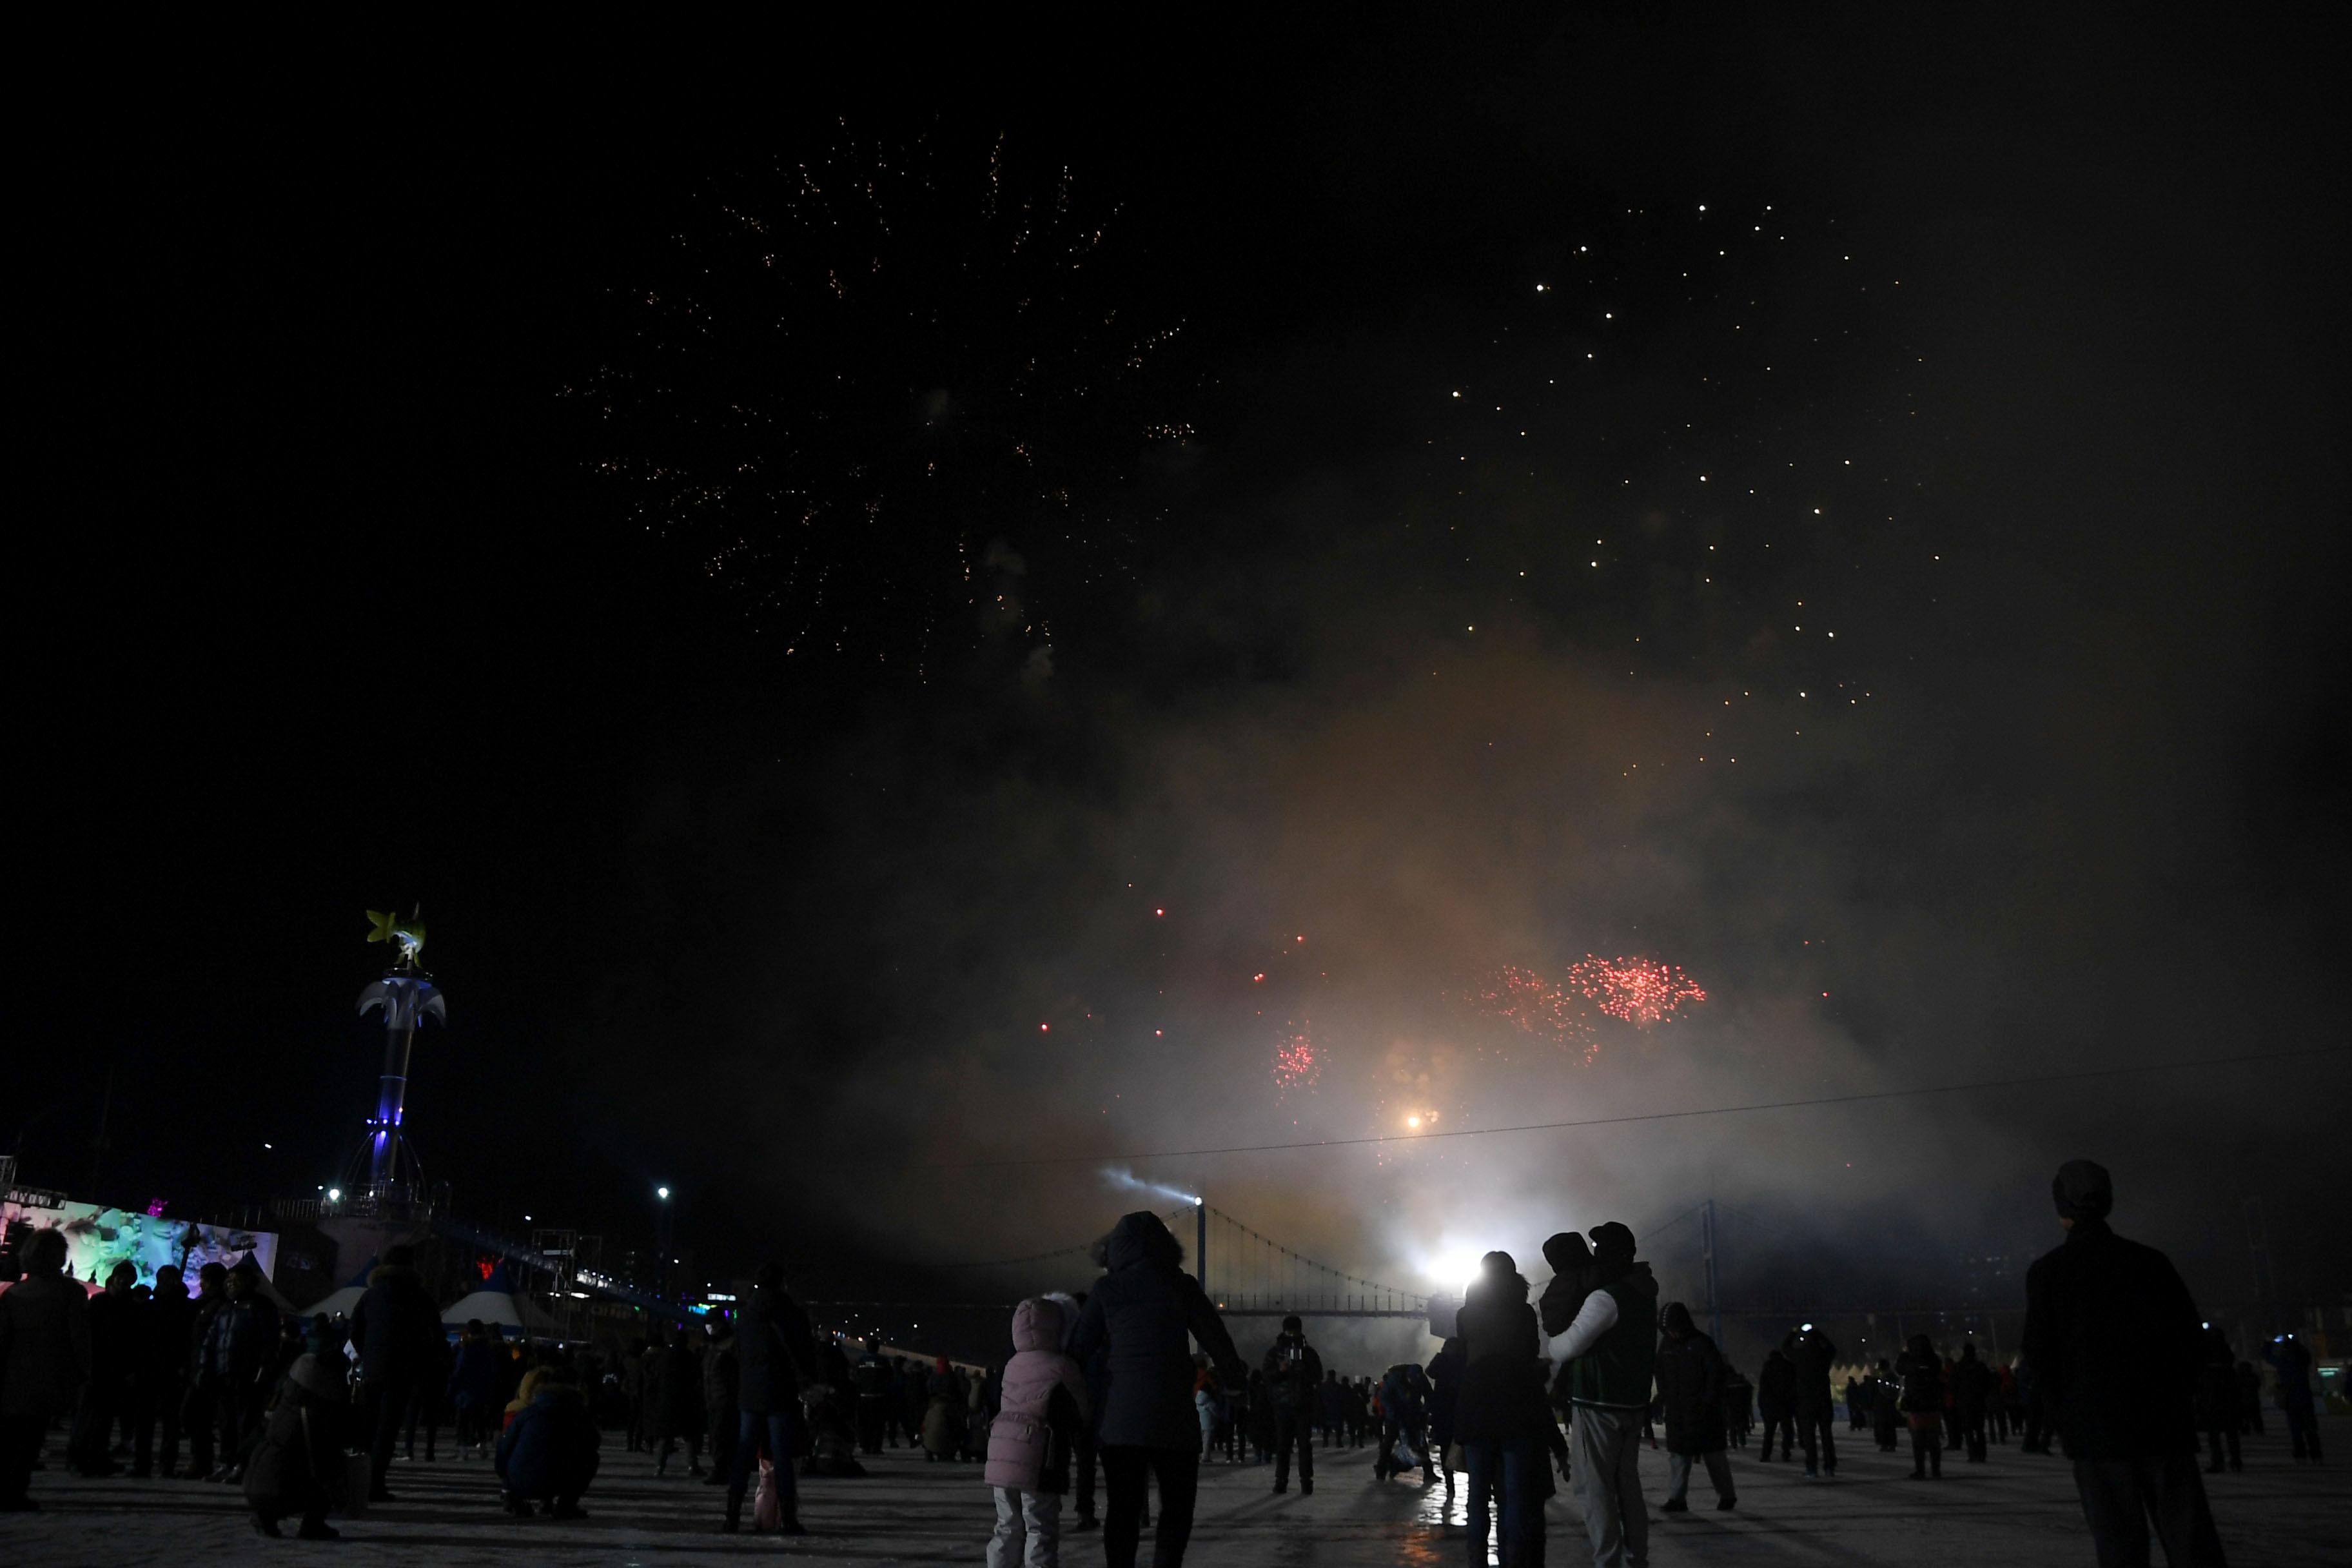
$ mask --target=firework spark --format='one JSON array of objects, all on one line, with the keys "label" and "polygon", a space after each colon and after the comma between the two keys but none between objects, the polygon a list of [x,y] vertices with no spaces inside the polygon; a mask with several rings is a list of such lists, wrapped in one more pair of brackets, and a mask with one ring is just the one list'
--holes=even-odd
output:
[{"label": "firework spark", "polygon": [[1276,1042],[1270,1070],[1280,1100],[1293,1093],[1311,1091],[1318,1081],[1323,1064],[1319,1051],[1307,1027],[1296,1026]]},{"label": "firework spark", "polygon": [[1570,969],[1569,984],[1601,1012],[1638,1026],[1674,1021],[1678,1007],[1685,1003],[1704,1003],[1707,994],[1677,966],[1646,959],[1622,957],[1607,960],[1590,954]]},{"label": "firework spark", "polygon": [[1565,983],[1556,983],[1534,971],[1510,965],[1496,971],[1464,999],[1475,1012],[1508,1022],[1521,1031],[1580,1053],[1589,1064],[1599,1056],[1601,1045],[1596,1018],[1604,1016],[1639,1027],[1675,1020],[1682,1005],[1706,1001],[1706,994],[1677,966],[1646,959],[1623,957],[1604,960],[1590,953],[1569,969]]},{"label": "firework spark", "polygon": [[1146,447],[1192,439],[1166,373],[1181,328],[1139,296],[1138,269],[1103,205],[1080,201],[1069,169],[1005,137],[933,131],[908,143],[859,139],[845,126],[829,149],[800,163],[716,177],[641,286],[614,291],[612,357],[570,392],[593,419],[596,468],[632,524],[682,546],[788,654],[880,663],[919,679],[942,658],[990,643],[1023,651],[1049,648],[1057,613],[1077,613],[1074,591],[1049,602],[1046,583],[1089,584],[1131,572],[1128,542],[1145,501],[1132,482]]},{"label": "firework spark", "polygon": [[1598,1043],[1583,996],[1549,981],[1536,972],[1508,965],[1489,977],[1480,989],[1467,997],[1472,1007],[1485,1015],[1508,1021],[1520,1030],[1567,1048],[1574,1045],[1582,1049],[1588,1062],[1598,1053]]}]

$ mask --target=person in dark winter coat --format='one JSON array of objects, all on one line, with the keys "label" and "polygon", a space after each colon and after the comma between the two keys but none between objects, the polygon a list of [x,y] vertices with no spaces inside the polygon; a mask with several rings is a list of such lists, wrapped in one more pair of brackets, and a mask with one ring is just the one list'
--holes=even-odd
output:
[{"label": "person in dark winter coat", "polygon": [[710,1469],[704,1484],[723,1487],[731,1472],[734,1442],[739,1423],[736,1336],[731,1318],[722,1314],[710,1324],[709,1341],[701,1359],[703,1405],[710,1455]]},{"label": "person in dark winter coat", "polygon": [[2263,1413],[2263,1380],[2260,1373],[2250,1361],[2240,1360],[2236,1364],[2241,1434],[2265,1435]]},{"label": "person in dark winter coat", "polygon": [[434,1359],[434,1346],[444,1335],[438,1310],[415,1268],[414,1247],[397,1244],[386,1249],[351,1319],[351,1335],[361,1371],[362,1404],[370,1441],[371,1501],[391,1500],[384,1484],[402,1422],[420,1381]]},{"label": "person in dark winter coat", "polygon": [[743,1501],[764,1440],[772,1463],[780,1510],[781,1533],[805,1534],[797,1519],[795,1485],[793,1476],[793,1440],[802,1384],[814,1374],[815,1359],[808,1319],[785,1289],[780,1264],[763,1264],[738,1320],[737,1348],[739,1417],[733,1466],[728,1489],[724,1530],[730,1534],[739,1531]]},{"label": "person in dark winter coat", "polygon": [[[401,1447],[405,1459],[415,1461],[417,1433],[420,1424],[424,1428],[425,1443],[425,1458],[428,1463],[435,1459],[438,1428],[448,1410],[447,1387],[454,1366],[455,1352],[446,1331],[436,1321],[435,1332],[425,1343],[423,1359],[419,1363],[407,1407]],[[340,1369],[343,1361],[338,1351],[334,1357]]]},{"label": "person in dark winter coat", "polygon": [[656,1448],[656,1477],[666,1474],[668,1462],[681,1442],[687,1446],[689,1476],[701,1476],[700,1450],[706,1423],[701,1387],[701,1368],[682,1328],[649,1345],[646,1429]]},{"label": "person in dark winter coat", "polygon": [[[1077,1330],[1088,1296],[1079,1292],[1066,1303],[1063,1350],[1078,1361],[1087,1395],[1087,1420],[1079,1432],[1073,1458],[1075,1470],[1073,1532],[1091,1531],[1099,1528],[1096,1507],[1099,1452],[1098,1427],[1108,1380],[1108,1344],[1099,1340],[1086,1357],[1076,1357],[1074,1349]],[[1237,1418],[1229,1437],[1237,1441],[1242,1426]],[[1243,1390],[1233,1390],[1236,1402],[1246,1397]]]},{"label": "person in dark winter coat", "polygon": [[1775,1434],[1781,1438],[1781,1458],[1785,1461],[1794,1457],[1795,1436],[1792,1418],[1795,1370],[1780,1349],[1769,1351],[1756,1383],[1756,1395],[1762,1428],[1761,1460],[1770,1461]]},{"label": "person in dark winter coat", "polygon": [[1870,1398],[1871,1427],[1877,1448],[1884,1453],[1894,1453],[1897,1447],[1895,1434],[1902,1422],[1900,1405],[1900,1386],[1894,1375],[1890,1361],[1881,1358],[1870,1378],[1872,1391]]},{"label": "person in dark winter coat", "polygon": [[1677,1300],[1665,1308],[1663,1335],[1656,1353],[1655,1380],[1664,1415],[1669,1455],[1670,1491],[1663,1509],[1673,1513],[1687,1510],[1686,1493],[1694,1458],[1703,1463],[1717,1493],[1718,1510],[1736,1507],[1736,1490],[1726,1454],[1723,1385],[1726,1365],[1711,1337],[1698,1331],[1686,1306]]},{"label": "person in dark winter coat", "polygon": [[1959,1358],[1952,1367],[1952,1405],[1968,1463],[1984,1463],[1987,1458],[1986,1422],[1988,1406],[1998,1388],[1998,1378],[1990,1367],[1977,1357],[1974,1342],[1964,1342]]},{"label": "person in dark winter coat", "polygon": [[[1557,1232],[1543,1244],[1543,1257],[1553,1272],[1538,1301],[1538,1316],[1546,1335],[1563,1334],[1591,1292],[1593,1261],[1590,1246],[1580,1232]],[[1565,1410],[1571,1404],[1567,1363],[1559,1364],[1551,1394],[1552,1404]]]},{"label": "person in dark winter coat", "polygon": [[1301,1319],[1294,1315],[1284,1318],[1281,1331],[1264,1357],[1261,1368],[1274,1411],[1276,1428],[1276,1462],[1272,1491],[1286,1492],[1292,1456],[1296,1451],[1302,1496],[1313,1491],[1312,1426],[1324,1370],[1318,1353],[1307,1342]]},{"label": "person in dark winter coat", "polygon": [[1193,1278],[1181,1270],[1182,1248],[1156,1215],[1139,1211],[1121,1217],[1104,1246],[1108,1270],[1088,1296],[1069,1351],[1083,1368],[1098,1347],[1108,1344],[1107,1382],[1097,1434],[1109,1494],[1103,1534],[1107,1568],[1134,1568],[1148,1475],[1159,1483],[1160,1510],[1153,1568],[1180,1568],[1190,1535],[1198,1479],[1199,1448],[1192,1401],[1192,1341],[1197,1341],[1230,1387],[1241,1385],[1248,1374],[1217,1311]]},{"label": "person in dark winter coat", "polygon": [[1805,1323],[1784,1339],[1782,1349],[1791,1367],[1790,1412],[1804,1451],[1806,1476],[1835,1475],[1836,1457],[1833,1434],[1834,1405],[1830,1376],[1837,1348],[1814,1324]]},{"label": "person in dark winter coat", "polygon": [[1337,1446],[1343,1440],[1346,1413],[1345,1394],[1336,1370],[1327,1370],[1324,1382],[1318,1387],[1316,1396],[1316,1422],[1320,1435],[1321,1446],[1327,1449]]},{"label": "person in dark winter coat", "polygon": [[586,1517],[578,1501],[596,1475],[600,1463],[601,1435],[579,1390],[561,1375],[549,1372],[536,1377],[527,1404],[507,1426],[498,1441],[494,1462],[510,1512],[523,1513],[533,1500],[547,1503],[550,1515],[562,1520]]},{"label": "person in dark winter coat", "polygon": [[2263,1352],[2277,1378],[2277,1398],[2290,1435],[2294,1460],[2319,1463],[2323,1458],[2310,1377],[2314,1359],[2298,1336],[2292,1333],[2278,1336]]},{"label": "person in dark winter coat", "polygon": [[37,1507],[26,1494],[29,1476],[51,1421],[74,1410],[90,1365],[91,1343],[88,1294],[79,1283],[63,1275],[68,1247],[62,1232],[45,1228],[25,1242],[20,1256],[25,1276],[0,1296],[0,1512],[29,1511]]},{"label": "person in dark winter coat", "polygon": [[141,1373],[145,1384],[140,1403],[142,1415],[134,1439],[134,1477],[150,1474],[156,1426],[161,1425],[161,1471],[165,1479],[177,1475],[183,1405],[185,1399],[193,1343],[194,1305],[178,1266],[165,1265],[157,1269],[154,1288],[146,1315]]},{"label": "person in dark winter coat", "polygon": [[208,1321],[204,1342],[198,1348],[198,1373],[212,1392],[219,1440],[218,1465],[212,1472],[213,1479],[235,1479],[247,1443],[277,1376],[275,1352],[280,1337],[277,1308],[261,1290],[259,1268],[249,1255],[226,1272],[220,1306]]},{"label": "person in dark winter coat", "polygon": [[1566,1360],[1575,1435],[1575,1480],[1597,1568],[1622,1568],[1646,1561],[1646,1510],[1639,1488],[1637,1445],[1648,1415],[1654,1367],[1657,1284],[1648,1264],[1635,1260],[1636,1240],[1629,1227],[1612,1221],[1591,1233],[1594,1260],[1586,1279],[1591,1288],[1572,1321],[1555,1332],[1555,1353]]},{"label": "person in dark winter coat", "polygon": [[1913,1479],[1941,1479],[1941,1430],[1946,1394],[1944,1363],[1925,1334],[1913,1335],[1895,1366],[1900,1384],[1898,1404],[1909,1429],[1914,1462]]},{"label": "person in dark winter coat", "polygon": [[1430,1435],[1433,1464],[1440,1470],[1449,1498],[1454,1489],[1454,1471],[1446,1453],[1459,1441],[1455,1427],[1459,1403],[1460,1381],[1467,1366],[1458,1334],[1445,1340],[1425,1370],[1432,1389],[1429,1400]]},{"label": "person in dark winter coat", "polygon": [[1745,1448],[1752,1425],[1756,1393],[1753,1384],[1727,1362],[1725,1366],[1724,1404],[1727,1434],[1732,1446]]},{"label": "person in dark winter coat", "polygon": [[2226,1469],[2242,1471],[2242,1458],[2238,1424],[2237,1394],[2234,1358],[2226,1335],[2218,1328],[2208,1327],[2206,1358],[2199,1369],[2195,1405],[2197,1425],[2210,1448],[2207,1474],[2218,1474]]},{"label": "person in dark winter coat", "polygon": [[648,1347],[643,1339],[633,1339],[622,1356],[621,1390],[626,1405],[625,1443],[629,1452],[635,1453],[646,1446],[645,1394]]},{"label": "person in dark winter coat", "polygon": [[315,1355],[306,1353],[297,1357],[278,1384],[275,1400],[261,1423],[260,1436],[244,1472],[243,1489],[256,1531],[268,1538],[282,1535],[278,1521],[296,1514],[302,1518],[298,1535],[304,1540],[332,1540],[340,1534],[325,1523],[325,1511],[343,1501],[346,1388]]},{"label": "person in dark winter coat", "polygon": [[501,1348],[479,1319],[466,1323],[449,1374],[446,1394],[455,1412],[457,1448],[461,1460],[471,1451],[475,1458],[486,1458],[503,1402],[499,1398]]},{"label": "person in dark winter coat", "polygon": [[[1516,1564],[1541,1564],[1544,1552],[1543,1501],[1550,1489],[1544,1465],[1547,1432],[1554,1424],[1545,1395],[1538,1314],[1528,1301],[1529,1288],[1509,1254],[1494,1250],[1482,1258],[1479,1276],[1466,1289],[1455,1323],[1464,1365],[1453,1418],[1455,1436],[1465,1451],[1468,1478],[1467,1516],[1470,1562],[1486,1563],[1494,1512],[1499,1511],[1504,1561]],[[1499,1486],[1500,1510],[1491,1506]]]},{"label": "person in dark winter coat", "polygon": [[1422,1456],[1423,1485],[1436,1483],[1443,1463],[1428,1434],[1428,1413],[1432,1389],[1424,1371],[1416,1363],[1407,1362],[1391,1366],[1384,1373],[1380,1385],[1382,1427],[1380,1450],[1375,1457],[1375,1475],[1394,1475],[1402,1470],[1396,1457],[1400,1451]]},{"label": "person in dark winter coat", "polygon": [[2105,1222],[2114,1199],[2109,1173],[2090,1161],[2062,1165],[2052,1190],[2067,1240],[2029,1268],[2023,1352],[2050,1401],[2102,1562],[2147,1562],[2151,1516],[2172,1568],[2221,1563],[2224,1560],[2199,1471],[2190,1384],[2175,1371],[2196,1367],[2203,1354],[2201,1320],[2180,1277],[2162,1253],[2116,1236]]},{"label": "person in dark winter coat", "polygon": [[148,1300],[132,1291],[137,1280],[137,1268],[127,1259],[117,1263],[109,1273],[104,1290],[89,1301],[90,1373],[82,1386],[68,1453],[74,1470],[86,1477],[109,1476],[119,1468],[109,1452],[117,1422],[128,1428],[138,1424],[132,1405],[138,1387]]},{"label": "person in dark winter coat", "polygon": [[890,1372],[874,1345],[869,1344],[851,1370],[851,1381],[857,1401],[856,1428],[859,1449],[868,1455],[878,1454],[882,1449],[891,1396]]},{"label": "person in dark winter coat", "polygon": [[218,1417],[218,1391],[208,1376],[205,1354],[215,1322],[226,1302],[226,1268],[216,1260],[201,1265],[198,1277],[199,1293],[191,1303],[188,1388],[183,1403],[183,1428],[189,1437],[191,1475],[208,1479],[215,1473],[215,1447]]}]

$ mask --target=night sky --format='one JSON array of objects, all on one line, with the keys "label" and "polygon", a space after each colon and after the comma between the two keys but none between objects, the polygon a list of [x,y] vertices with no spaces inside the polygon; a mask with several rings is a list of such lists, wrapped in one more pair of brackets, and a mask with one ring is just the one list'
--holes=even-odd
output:
[{"label": "night sky", "polygon": [[[2340,1046],[2346,799],[2345,132],[2325,41],[2256,17],[2216,37],[2140,15],[2126,34],[2022,13],[1936,32],[1868,10],[1769,23],[1643,10],[1638,21],[1501,14],[1482,31],[1297,27],[1229,51],[1196,39],[1069,93],[921,94],[725,114],[198,107],[95,132],[37,179],[38,405],[17,531],[19,862],[5,1127],[30,1181],[186,1213],[333,1180],[370,1105],[381,1036],[352,1006],[380,965],[362,910],[421,902],[453,1027],[421,1039],[410,1127],[462,1214],[512,1230],[528,1211],[643,1245],[656,1180],[678,1189],[680,1236],[715,1270],[780,1250],[815,1292],[934,1288],[921,1265],[1058,1247],[1140,1202],[1100,1176],[1110,1155],[1598,1117]],[[1838,1107],[1560,1132],[1131,1163],[1333,1261],[1422,1289],[1459,1254],[1723,1198],[1756,1216],[1755,1288],[1794,1259],[1840,1259],[1843,1294],[1936,1295],[1965,1256],[2050,1244],[2049,1172],[2080,1155],[2116,1170],[2118,1228],[2176,1250],[2207,1302],[2247,1298],[2246,1201],[2262,1200],[2285,1296],[2340,1299],[2342,1054]]]}]

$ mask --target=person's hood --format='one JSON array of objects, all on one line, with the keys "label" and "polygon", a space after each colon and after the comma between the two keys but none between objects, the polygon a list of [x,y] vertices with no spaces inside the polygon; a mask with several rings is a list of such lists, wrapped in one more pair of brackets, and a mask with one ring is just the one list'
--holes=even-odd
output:
[{"label": "person's hood", "polygon": [[1589,1266],[1592,1260],[1591,1250],[1581,1234],[1570,1231],[1556,1234],[1545,1241],[1542,1247],[1542,1255],[1556,1274],[1567,1274]]},{"label": "person's hood", "polygon": [[388,1285],[404,1282],[417,1284],[421,1289],[421,1278],[415,1268],[410,1266],[396,1264],[381,1264],[370,1272],[368,1282],[370,1289],[381,1284]]},{"label": "person's hood", "polygon": [[1172,1268],[1181,1266],[1181,1247],[1157,1215],[1147,1211],[1139,1211],[1122,1216],[1107,1239],[1105,1252],[1108,1267],[1115,1271],[1143,1263],[1161,1263]]},{"label": "person's hood", "polygon": [[584,1406],[584,1399],[580,1390],[569,1383],[551,1380],[542,1380],[532,1392],[529,1403],[535,1406],[551,1409],[569,1406],[576,1409]]},{"label": "person's hood", "polygon": [[1061,1308],[1053,1301],[1039,1298],[1024,1299],[1015,1309],[1012,1323],[1012,1338],[1017,1352],[1056,1352],[1060,1349],[1064,1325]]}]

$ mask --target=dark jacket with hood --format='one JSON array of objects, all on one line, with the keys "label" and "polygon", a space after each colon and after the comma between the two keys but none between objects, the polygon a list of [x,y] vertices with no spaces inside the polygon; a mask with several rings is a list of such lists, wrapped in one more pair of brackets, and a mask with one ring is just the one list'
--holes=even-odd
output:
[{"label": "dark jacket with hood", "polygon": [[1988,1364],[1976,1358],[1974,1343],[1963,1344],[1960,1356],[1951,1369],[1953,1408],[1964,1428],[1972,1427],[1984,1418],[1990,1396],[1998,1385],[1998,1376]]},{"label": "dark jacket with hood", "polygon": [[1696,1331],[1689,1313],[1678,1302],[1667,1310],[1667,1329],[1656,1349],[1655,1379],[1665,1426],[1668,1450],[1676,1455],[1696,1456],[1727,1448],[1725,1384],[1727,1368],[1712,1338]]},{"label": "dark jacket with hood", "polygon": [[1822,1415],[1833,1407],[1834,1398],[1831,1384],[1831,1371],[1836,1356],[1836,1346],[1817,1328],[1794,1331],[1785,1339],[1781,1348],[1791,1368],[1791,1413],[1801,1415]]},{"label": "dark jacket with hood", "polygon": [[1448,1338],[1425,1369],[1432,1389],[1429,1404],[1432,1441],[1442,1445],[1454,1442],[1455,1419],[1466,1363],[1459,1338]]},{"label": "dark jacket with hood", "polygon": [[2226,1335],[2219,1329],[2207,1331],[2206,1358],[2199,1370],[2195,1400],[2196,1423],[2200,1429],[2235,1431],[2240,1415],[2235,1358]]},{"label": "dark jacket with hood", "polygon": [[1539,1300],[1539,1315],[1544,1334],[1556,1337],[1565,1332],[1580,1310],[1591,1289],[1591,1254],[1585,1238],[1579,1233],[1566,1232],[1554,1235],[1543,1244],[1543,1256],[1554,1273]]},{"label": "dark jacket with hood", "polygon": [[1541,1440],[1552,1420],[1545,1396],[1537,1310],[1528,1304],[1529,1283],[1516,1269],[1487,1268],[1467,1291],[1456,1320],[1456,1333],[1464,1357],[1464,1371],[1454,1417],[1454,1438],[1460,1442]]},{"label": "dark jacket with hood", "polygon": [[509,1423],[496,1447],[494,1466],[507,1490],[522,1499],[546,1500],[578,1498],[593,1478],[599,1466],[600,1434],[579,1391],[568,1384],[549,1379],[535,1385],[530,1402]]},{"label": "dark jacket with hood", "polygon": [[1780,1350],[1769,1353],[1756,1384],[1757,1404],[1763,1419],[1769,1424],[1791,1414],[1795,1387],[1795,1371],[1789,1360]]},{"label": "dark jacket with hood", "polygon": [[368,1286],[350,1316],[351,1339],[365,1383],[417,1377],[433,1363],[435,1342],[444,1338],[439,1312],[415,1268],[403,1264],[384,1264],[371,1271]]},{"label": "dark jacket with hood", "polygon": [[487,1412],[499,1405],[500,1362],[506,1357],[498,1339],[489,1334],[466,1336],[457,1348],[447,1383],[447,1397],[455,1409]]},{"label": "dark jacket with hood", "polygon": [[2195,1455],[2197,1443],[2189,1384],[2179,1372],[2198,1365],[2204,1352],[2201,1321],[2185,1284],[2163,1253],[2116,1236],[2101,1217],[2077,1217],[2063,1245],[2036,1260],[2028,1272],[2023,1354],[2053,1411],[2069,1458],[2092,1461]]},{"label": "dark jacket with hood", "polygon": [[702,1393],[702,1367],[682,1335],[667,1342],[658,1352],[649,1351],[646,1405],[643,1418],[645,1433],[648,1437],[690,1439],[701,1436],[707,1422]]},{"label": "dark jacket with hood", "polygon": [[1142,1211],[1123,1216],[1107,1240],[1108,1272],[1089,1293],[1069,1351],[1083,1367],[1106,1342],[1108,1353],[1098,1436],[1101,1445],[1196,1450],[1202,1442],[1192,1397],[1193,1373],[1190,1339],[1198,1341],[1229,1386],[1241,1387],[1247,1373],[1229,1334],[1195,1279],[1181,1270],[1181,1249],[1157,1215]]},{"label": "dark jacket with hood", "polygon": [[1924,1336],[1916,1336],[1895,1363],[1899,1386],[1897,1403],[1905,1415],[1940,1416],[1945,1407],[1946,1384],[1942,1360],[1926,1342]]},{"label": "dark jacket with hood", "polygon": [[743,1306],[737,1326],[738,1407],[740,1412],[762,1415],[796,1409],[802,1380],[814,1376],[814,1354],[808,1320],[796,1302],[784,1291],[763,1286],[755,1288]]}]

